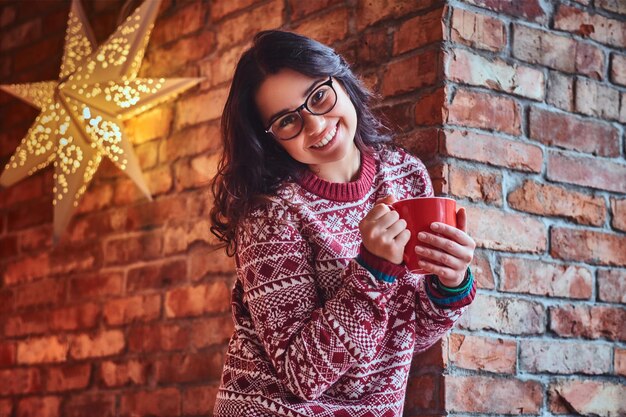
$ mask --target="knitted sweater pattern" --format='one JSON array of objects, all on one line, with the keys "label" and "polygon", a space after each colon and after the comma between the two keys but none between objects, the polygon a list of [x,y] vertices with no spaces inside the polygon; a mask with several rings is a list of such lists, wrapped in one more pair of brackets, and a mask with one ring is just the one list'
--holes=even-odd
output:
[{"label": "knitted sweater pattern", "polygon": [[[474,297],[475,288],[461,300],[448,306],[435,303],[427,291],[426,276],[410,273],[403,265],[395,265],[370,254],[362,245],[358,224],[380,198],[391,193],[398,199],[433,195],[432,186],[424,165],[419,160],[400,149],[384,148],[373,155],[363,153],[359,176],[354,182],[343,184],[326,182],[311,173],[296,181],[286,183],[269,204],[252,212],[240,225],[236,257],[237,279],[232,294],[232,308],[235,330],[229,344],[214,412],[214,416],[369,417],[402,415],[409,369],[413,355],[430,347],[450,329]],[[356,260],[357,255],[375,269],[395,278],[392,283],[375,279],[370,270]]]}]

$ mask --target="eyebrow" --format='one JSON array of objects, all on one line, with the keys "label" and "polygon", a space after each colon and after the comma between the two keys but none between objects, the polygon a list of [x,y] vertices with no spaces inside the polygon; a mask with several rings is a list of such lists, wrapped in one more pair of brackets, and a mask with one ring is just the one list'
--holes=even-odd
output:
[{"label": "eyebrow", "polygon": [[[327,78],[320,78],[316,80],[304,91],[302,97],[306,99],[307,97],[314,89],[318,84],[326,79]],[[272,115],[268,120],[268,124],[273,121],[280,116],[293,110],[289,109],[283,109]]]}]

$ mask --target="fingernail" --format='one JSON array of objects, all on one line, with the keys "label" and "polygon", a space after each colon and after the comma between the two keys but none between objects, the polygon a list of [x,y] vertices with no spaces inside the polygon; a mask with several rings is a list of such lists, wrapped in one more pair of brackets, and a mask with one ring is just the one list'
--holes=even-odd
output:
[{"label": "fingernail", "polygon": [[437,223],[433,223],[432,222],[431,227],[434,230],[438,230],[440,227],[441,226]]},{"label": "fingernail", "polygon": [[419,239],[423,239],[422,240],[426,239],[426,233],[422,232],[421,231],[418,235]]}]

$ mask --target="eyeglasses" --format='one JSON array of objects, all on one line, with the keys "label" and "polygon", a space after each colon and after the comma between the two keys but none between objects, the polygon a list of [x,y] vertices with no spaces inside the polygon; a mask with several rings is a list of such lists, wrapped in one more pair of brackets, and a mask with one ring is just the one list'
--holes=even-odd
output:
[{"label": "eyeglasses", "polygon": [[305,108],[311,115],[322,115],[331,111],[334,107],[337,101],[337,95],[332,85],[332,77],[329,76],[328,80],[316,87],[307,97],[304,103],[296,109],[278,116],[271,120],[265,132],[271,134],[278,139],[283,140],[289,140],[294,138],[300,134],[304,127],[304,121],[301,112]]}]

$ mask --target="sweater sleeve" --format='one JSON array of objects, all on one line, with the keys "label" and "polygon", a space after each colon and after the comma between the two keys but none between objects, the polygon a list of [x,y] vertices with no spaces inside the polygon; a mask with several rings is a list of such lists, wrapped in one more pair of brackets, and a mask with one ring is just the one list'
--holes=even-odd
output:
[{"label": "sweater sleeve", "polygon": [[312,400],[318,397],[339,379],[354,363],[369,360],[375,353],[377,347],[384,336],[388,318],[385,305],[391,296],[395,287],[394,283],[375,279],[370,272],[355,260],[351,260],[342,272],[344,285],[334,296],[323,304],[319,298],[311,248],[293,223],[279,221],[280,215],[250,217],[239,231],[236,259],[238,276],[243,285],[244,295],[256,331],[270,360],[283,384],[295,395],[305,400]]}]

